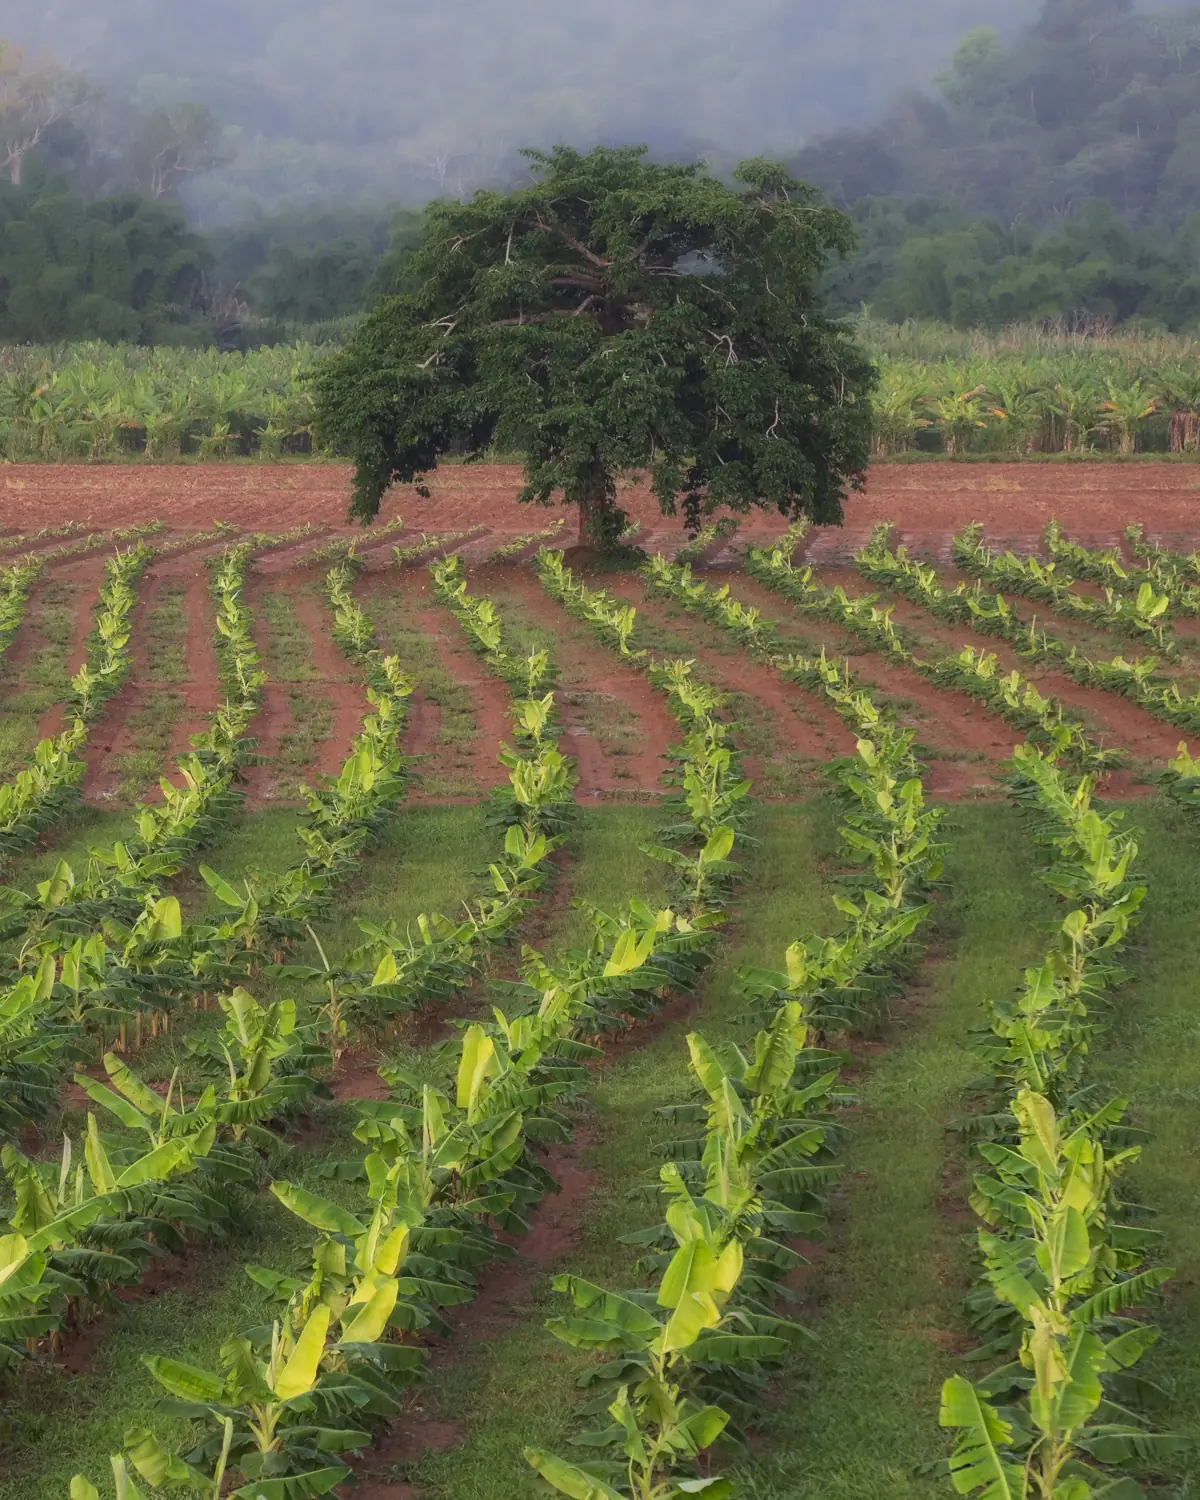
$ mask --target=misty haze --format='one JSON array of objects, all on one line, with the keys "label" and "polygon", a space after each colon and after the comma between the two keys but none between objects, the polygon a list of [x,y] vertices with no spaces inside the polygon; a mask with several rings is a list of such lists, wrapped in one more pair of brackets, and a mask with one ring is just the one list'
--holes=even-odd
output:
[{"label": "misty haze", "polygon": [[255,203],[377,193],[408,201],[512,176],[516,146],[642,141],[674,153],[703,153],[725,163],[739,154],[792,152],[815,132],[872,121],[905,85],[924,85],[946,62],[959,35],[977,23],[992,23],[1007,37],[1037,12],[1035,0],[996,9],[984,0],[850,0],[833,6],[814,0],[534,0],[370,0],[353,6],[263,0],[53,0],[45,5],[3,0],[0,34],[31,48],[48,48],[66,65],[141,99],[179,98],[204,102],[228,130],[237,161],[189,192],[206,214],[228,216]]}]

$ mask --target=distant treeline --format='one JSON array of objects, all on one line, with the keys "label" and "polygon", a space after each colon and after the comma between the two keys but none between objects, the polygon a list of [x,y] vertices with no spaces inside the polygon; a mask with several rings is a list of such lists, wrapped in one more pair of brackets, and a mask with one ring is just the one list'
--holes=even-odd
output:
[{"label": "distant treeline", "polygon": [[864,308],[883,321],[934,320],[960,327],[1000,328],[1016,322],[1065,319],[1082,327],[1120,324],[1136,318],[1170,330],[1200,327],[1200,213],[1173,230],[1161,225],[1134,227],[1103,200],[1088,201],[1077,216],[1039,230],[1022,222],[1008,228],[994,217],[972,217],[933,199],[866,198],[852,210],[860,232],[860,250],[828,272],[825,286],[833,311],[844,316]]},{"label": "distant treeline", "polygon": [[74,190],[62,176],[47,174],[30,153],[19,185],[0,179],[0,342],[16,344],[89,341],[244,348],[320,335],[319,326],[362,312],[382,293],[399,286],[404,254],[420,235],[420,214],[410,210],[345,213],[285,212],[205,236],[189,228],[182,208],[170,201],[130,191],[91,199]]}]

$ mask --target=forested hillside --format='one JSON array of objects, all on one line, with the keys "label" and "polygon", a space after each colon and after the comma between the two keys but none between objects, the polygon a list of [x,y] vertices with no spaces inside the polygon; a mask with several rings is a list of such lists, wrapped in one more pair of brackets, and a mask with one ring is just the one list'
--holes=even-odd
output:
[{"label": "forested hillside", "polygon": [[[0,181],[13,185],[0,204],[0,338],[104,337],[249,345],[356,315],[399,281],[404,252],[419,240],[423,201],[512,182],[524,169],[516,148],[557,139],[649,138],[659,156],[705,157],[720,176],[742,152],[772,151],[856,218],[861,247],[829,270],[824,285],[835,312],[989,327],[1054,318],[1084,328],[1140,320],[1178,331],[1196,326],[1200,305],[1200,5],[1135,8],[1131,0],[1045,0],[1039,13],[1006,11],[1000,26],[959,27],[987,13],[975,0],[902,8],[908,33],[885,47],[892,21],[868,0],[822,20],[758,0],[735,16],[668,9],[640,21],[627,5],[554,19],[534,0],[488,21],[462,0],[429,15],[284,11],[265,0],[227,47],[235,13],[215,4],[157,6],[153,25],[134,0],[83,10],[71,0],[15,21],[23,37],[57,39],[68,49],[56,57],[0,42]],[[116,247],[138,238],[135,272]],[[493,49],[486,62],[475,54],[485,30]],[[849,28],[851,11],[871,32]]]},{"label": "forested hillside", "polygon": [[862,251],[830,276],[830,289],[843,312],[866,302],[881,318],[939,318],[965,326],[1057,315],[1120,320],[1138,315],[1177,328],[1192,323],[1200,311],[1200,131],[1200,6],[1135,10],[1130,0],[1046,0],[1040,17],[1007,47],[990,27],[967,32],[930,93],[909,92],[875,124],[828,135],[798,153],[792,168],[854,211],[862,233]]}]

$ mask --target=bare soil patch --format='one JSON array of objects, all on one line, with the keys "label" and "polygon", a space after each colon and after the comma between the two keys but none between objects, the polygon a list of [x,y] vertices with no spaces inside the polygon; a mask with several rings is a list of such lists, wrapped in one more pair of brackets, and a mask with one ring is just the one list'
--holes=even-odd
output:
[{"label": "bare soil patch", "polygon": [[[907,538],[943,538],[975,520],[983,520],[1003,545],[1036,541],[1047,519],[1056,518],[1089,544],[1115,545],[1128,522],[1142,520],[1150,533],[1172,542],[1200,543],[1200,465],[1139,463],[876,464],[868,472],[865,490],[848,498],[846,529],[822,531],[814,543],[817,557],[837,538],[856,545],[878,520],[895,520]],[[368,542],[371,532],[344,525],[350,496],[350,468],[343,464],[187,464],[169,465],[7,465],[0,495],[0,529],[29,530],[45,525],[50,517],[78,517],[97,529],[159,518],[171,529],[200,529],[221,518],[249,529],[282,529],[305,521],[330,525],[332,534],[357,535]],[[515,502],[523,474],[517,464],[450,465],[431,475],[429,499],[418,497],[413,486],[398,486],[388,495],[384,516],[402,515],[412,531],[460,530],[482,523],[503,534],[488,538],[489,547],[545,525],[555,511]],[[647,486],[637,484],[621,491],[620,503],[644,528],[639,541],[666,551],[672,538],[685,539],[680,518],[662,517]],[[780,532],[780,518],[757,513],[744,519],[740,537],[762,537]]]}]

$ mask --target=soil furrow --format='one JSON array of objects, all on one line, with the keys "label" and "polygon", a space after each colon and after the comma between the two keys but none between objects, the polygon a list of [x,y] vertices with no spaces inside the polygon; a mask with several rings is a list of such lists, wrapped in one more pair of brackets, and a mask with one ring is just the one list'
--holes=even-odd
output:
[{"label": "soil furrow", "polygon": [[892,700],[891,709],[902,724],[913,729],[928,758],[926,785],[931,796],[950,798],[976,794],[992,785],[993,768],[1009,755],[1018,736],[1003,720],[960,692],[934,687],[915,670],[897,665],[884,656],[865,648],[860,638],[828,622],[794,615],[788,601],[746,575],[738,575],[732,586],[735,597],[760,609],[763,617],[781,625],[784,642],[802,653],[816,654],[823,646],[830,657],[850,659],[852,670],[875,691]]},{"label": "soil furrow", "polygon": [[323,775],[336,776],[342,767],[369,707],[360,675],[356,678],[331,636],[329,613],[316,594],[299,584],[291,596],[297,617],[308,635],[314,667],[320,679],[312,688],[328,697],[333,713],[332,734],[318,742],[314,770]]},{"label": "soil furrow", "polygon": [[637,667],[623,662],[604,646],[594,643],[588,630],[548,597],[531,572],[494,569],[476,575],[478,591],[488,593],[515,620],[551,637],[551,656],[560,673],[560,715],[566,728],[566,746],[579,762],[580,799],[601,795],[608,800],[659,795],[666,752],[680,734],[661,694],[650,685]]},{"label": "soil furrow", "polygon": [[623,581],[620,592],[634,602],[642,615],[678,635],[688,636],[688,647],[715,674],[724,690],[734,694],[750,695],[767,708],[781,732],[781,740],[799,753],[825,759],[853,752],[853,735],[823,699],[785,681],[775,668],[753,658],[712,625],[662,597],[648,592],[639,578]]},{"label": "soil furrow", "polygon": [[507,686],[487,670],[462,642],[458,624],[449,613],[431,604],[416,610],[415,619],[442,666],[469,691],[474,703],[476,734],[470,748],[470,774],[483,793],[506,780],[506,773],[498,760],[500,747],[512,738]]},{"label": "soil furrow", "polygon": [[[69,681],[87,661],[87,642],[93,626],[93,613],[105,577],[103,556],[89,556],[86,560],[68,565],[55,572],[56,576],[68,579],[75,588],[73,637],[67,660],[66,676]],[[37,740],[54,736],[61,732],[66,723],[65,704],[60,700],[39,719]]]},{"label": "soil furrow", "polygon": [[[1162,762],[1174,756],[1183,732],[1155,718],[1134,702],[1102,689],[1081,685],[1063,673],[1023,659],[1005,640],[940,620],[902,595],[868,589],[858,574],[838,578],[850,593],[880,592],[881,603],[894,604],[893,620],[955,653],[968,644],[994,652],[1006,670],[1016,669],[1045,693],[1053,695],[1091,720],[1106,741],[1129,750],[1134,758]],[[1111,779],[1112,790],[1121,787],[1129,776],[1119,773]],[[829,583],[833,575],[822,574],[822,582]]]}]

